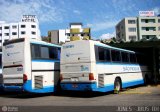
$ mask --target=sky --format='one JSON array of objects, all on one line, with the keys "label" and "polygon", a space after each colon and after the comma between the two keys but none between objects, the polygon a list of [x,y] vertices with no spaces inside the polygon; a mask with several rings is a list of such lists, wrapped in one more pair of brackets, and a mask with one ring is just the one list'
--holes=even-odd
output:
[{"label": "sky", "polygon": [[115,27],[117,23],[121,20],[126,17],[134,17],[139,16],[139,11],[155,11],[155,15],[160,14],[160,0],[0,0],[0,21],[6,21],[7,23],[14,22],[19,22],[21,19],[22,15],[36,15],[39,21],[40,30],[41,32],[41,36],[47,36],[49,30],[53,30],[64,29],[69,28],[69,23],[75,22],[79,22],[83,23],[83,27],[90,27],[91,29],[91,35],[93,39],[107,39],[115,36]]}]

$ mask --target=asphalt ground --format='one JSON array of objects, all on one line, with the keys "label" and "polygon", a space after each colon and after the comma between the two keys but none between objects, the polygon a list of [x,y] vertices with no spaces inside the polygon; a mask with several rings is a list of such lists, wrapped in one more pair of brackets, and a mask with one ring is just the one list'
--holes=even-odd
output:
[{"label": "asphalt ground", "polygon": [[115,94],[114,92],[101,93],[95,92],[74,92],[62,91],[61,93],[57,94],[52,93],[42,94],[19,93],[4,92],[0,93],[0,112],[12,112],[22,112],[36,111],[39,112],[59,112],[63,111],[74,112],[80,112],[84,111],[91,112],[112,112],[117,111],[115,112],[121,111],[121,112],[125,111],[126,112],[130,111],[141,112],[160,112],[160,85],[158,84],[159,85],[138,86],[133,87],[125,89],[122,90],[119,94]]}]

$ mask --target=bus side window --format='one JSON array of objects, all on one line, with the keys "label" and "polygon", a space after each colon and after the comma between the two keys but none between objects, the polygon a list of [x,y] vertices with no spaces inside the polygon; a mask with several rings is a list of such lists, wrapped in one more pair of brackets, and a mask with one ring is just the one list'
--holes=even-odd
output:
[{"label": "bus side window", "polygon": [[137,63],[136,55],[132,53],[130,53],[130,63]]},{"label": "bus side window", "polygon": [[99,61],[105,61],[105,49],[100,47],[99,46],[98,51]]},{"label": "bus side window", "polygon": [[50,59],[57,59],[57,48],[54,47],[50,47],[49,51],[49,55]]},{"label": "bus side window", "polygon": [[2,68],[2,54],[0,54],[0,68]]},{"label": "bus side window", "polygon": [[60,60],[60,58],[61,50],[62,49],[58,48],[58,52],[57,56],[58,54],[57,59]]},{"label": "bus side window", "polygon": [[49,59],[49,48],[46,46],[41,46],[41,58],[44,59]]},{"label": "bus side window", "polygon": [[111,58],[110,57],[110,50],[109,49],[105,49],[105,60],[110,62]]},{"label": "bus side window", "polygon": [[31,55],[32,59],[36,59],[40,58],[40,46],[35,44],[31,44]]},{"label": "bus side window", "polygon": [[112,61],[115,62],[120,62],[121,60],[120,51],[115,50],[111,50]]},{"label": "bus side window", "polygon": [[127,63],[129,62],[129,54],[126,52],[121,52],[122,60],[122,62]]}]

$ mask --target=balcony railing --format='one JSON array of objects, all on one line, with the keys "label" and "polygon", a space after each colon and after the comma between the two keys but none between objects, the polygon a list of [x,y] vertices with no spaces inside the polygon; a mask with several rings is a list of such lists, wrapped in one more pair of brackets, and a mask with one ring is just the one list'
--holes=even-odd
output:
[{"label": "balcony railing", "polygon": [[72,28],[71,30],[70,28],[70,33],[73,33],[71,34],[75,33],[79,33],[80,31],[80,29],[76,28]]},{"label": "balcony railing", "polygon": [[72,36],[71,38],[70,36],[70,41],[73,41],[80,40],[80,37],[78,36]]},{"label": "balcony railing", "polygon": [[83,36],[83,40],[89,40],[90,38],[90,36]]}]

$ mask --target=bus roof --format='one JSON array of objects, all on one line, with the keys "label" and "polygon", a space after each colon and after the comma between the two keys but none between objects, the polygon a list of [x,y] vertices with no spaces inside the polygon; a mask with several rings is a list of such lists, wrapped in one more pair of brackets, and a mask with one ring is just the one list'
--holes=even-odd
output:
[{"label": "bus roof", "polygon": [[95,42],[95,45],[104,47],[113,49],[127,52],[136,53],[133,51],[124,49],[111,46],[98,42]]},{"label": "bus roof", "polygon": [[83,41],[91,42],[95,44],[93,45],[95,45],[107,48],[118,50],[127,52],[136,53],[134,51],[123,49],[115,47],[110,46],[102,43],[98,41],[90,40],[80,40],[76,41],[72,41],[68,43],[72,44],[70,43],[75,43]]},{"label": "bus roof", "polygon": [[16,39],[13,39],[3,43],[4,46],[10,44],[19,42],[23,42],[25,40],[30,41],[30,43],[38,44],[50,46],[61,47],[60,45],[52,44],[53,43],[48,43],[44,41],[34,39],[24,38],[20,38]]},{"label": "bus roof", "polygon": [[48,43],[44,41],[34,40],[36,39],[32,39],[31,38],[30,43],[37,44],[45,45],[49,46],[62,47],[60,45],[52,44],[53,43]]}]

